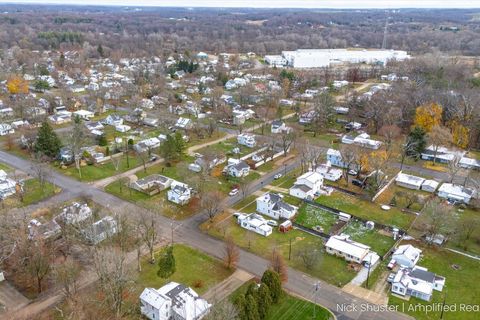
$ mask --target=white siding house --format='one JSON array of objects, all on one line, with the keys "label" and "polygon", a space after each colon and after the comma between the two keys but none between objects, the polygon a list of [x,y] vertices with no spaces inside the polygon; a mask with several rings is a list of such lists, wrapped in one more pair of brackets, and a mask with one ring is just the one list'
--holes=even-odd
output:
[{"label": "white siding house", "polygon": [[416,190],[420,189],[425,180],[424,178],[419,177],[402,173],[400,172],[395,179],[396,184],[405,188]]},{"label": "white siding house", "polygon": [[392,258],[399,266],[404,267],[413,268],[417,263],[420,257],[422,250],[419,249],[409,244],[405,245],[400,245],[395,251],[392,256]]},{"label": "white siding house", "polygon": [[449,183],[443,183],[438,190],[437,193],[439,197],[449,200],[461,202],[468,204],[473,196],[475,192],[473,189]]},{"label": "white siding house", "polygon": [[177,181],[173,181],[171,184],[170,190],[168,190],[167,195],[167,199],[170,201],[180,205],[184,205],[186,204],[190,201],[191,195],[191,191],[190,187],[186,184]]},{"label": "white siding house", "polygon": [[335,235],[329,238],[325,245],[327,253],[338,256],[343,257],[346,261],[350,261],[355,262],[361,264],[370,252],[370,247],[354,241],[350,239],[350,236],[342,234],[343,235]]},{"label": "white siding house", "polygon": [[265,236],[269,236],[272,232],[272,227],[268,225],[266,220],[261,216],[255,213],[249,214],[245,214],[239,213],[237,218],[238,223],[241,227],[259,234]]},{"label": "white siding house", "polygon": [[404,268],[399,270],[396,274],[392,283],[391,292],[403,296],[412,296],[426,301],[430,301],[433,291],[433,290],[442,291],[445,284],[445,278],[428,271],[426,268],[416,266],[412,268]]},{"label": "white siding house", "polygon": [[237,140],[238,144],[246,146],[250,148],[252,148],[256,146],[255,136],[252,134],[244,133],[237,135]]},{"label": "white siding house", "polygon": [[309,171],[298,177],[294,185],[290,188],[289,193],[291,195],[301,199],[313,199],[316,194],[319,193],[323,185],[323,177],[320,173],[316,172]]},{"label": "white siding house", "polygon": [[256,210],[260,213],[266,215],[275,219],[290,219],[298,212],[298,208],[283,201],[283,196],[275,193],[269,192],[261,196],[256,199]]}]

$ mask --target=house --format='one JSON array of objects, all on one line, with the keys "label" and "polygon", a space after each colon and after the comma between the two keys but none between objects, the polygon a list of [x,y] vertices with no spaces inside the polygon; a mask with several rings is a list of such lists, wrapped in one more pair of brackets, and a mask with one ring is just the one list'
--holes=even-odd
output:
[{"label": "house", "polygon": [[367,148],[375,150],[379,149],[382,143],[381,142],[376,140],[370,139],[370,136],[366,133],[362,133],[355,137],[349,135],[345,135],[342,137],[341,142],[345,144],[353,144],[357,145],[361,147]]},{"label": "house", "polygon": [[167,195],[167,199],[170,201],[180,205],[184,205],[188,203],[191,197],[191,191],[190,187],[186,184],[180,182],[174,181],[171,183],[171,187],[169,191],[168,189]]},{"label": "house", "polygon": [[57,125],[66,123],[71,122],[71,114],[62,113],[62,114],[57,113],[48,117],[49,121]]},{"label": "house", "polygon": [[249,214],[238,213],[238,216],[237,220],[239,225],[243,228],[257,233],[264,236],[269,236],[272,232],[272,227],[267,224],[267,220],[261,216],[255,213]]},{"label": "house", "polygon": [[160,147],[161,142],[160,139],[159,139],[155,137],[154,137],[142,140],[134,145],[133,147],[136,152],[140,153],[150,151],[156,148]]},{"label": "house", "polygon": [[83,234],[87,242],[95,245],[99,243],[118,232],[117,222],[112,216],[107,216],[94,223],[88,227],[82,230],[82,234]]},{"label": "house", "polygon": [[58,217],[63,223],[68,224],[76,224],[84,221],[92,216],[92,211],[90,207],[89,207],[87,203],[82,204],[75,202],[73,204],[64,208],[61,213]]},{"label": "house", "polygon": [[275,219],[290,219],[298,212],[298,207],[289,204],[283,201],[283,196],[279,194],[271,192],[268,192],[261,196],[256,199],[256,211],[262,214],[266,215]]},{"label": "house", "polygon": [[424,178],[419,177],[402,173],[403,172],[400,172],[395,179],[396,184],[405,188],[416,190],[419,190],[423,184],[425,180]]},{"label": "house", "polygon": [[199,320],[205,317],[212,306],[205,300],[199,297],[197,293],[190,288],[175,282],[171,282],[158,289],[149,288],[145,288],[140,297],[140,310],[142,315],[151,320]]},{"label": "house", "polygon": [[338,235],[331,236],[325,244],[326,252],[330,254],[342,257],[347,261],[355,262],[360,264],[364,262],[368,255],[370,251],[370,247],[354,241],[350,239],[349,235],[342,234]]},{"label": "house", "polygon": [[255,135],[246,133],[242,133],[237,136],[237,140],[238,144],[246,146],[250,148],[254,148],[256,146]]},{"label": "house", "polygon": [[14,111],[11,107],[7,107],[5,108],[1,108],[0,111],[0,118],[5,118],[10,117],[14,115]]},{"label": "house", "polygon": [[289,190],[289,194],[295,197],[302,199],[312,199],[320,192],[323,185],[323,181],[324,177],[319,173],[315,171],[309,171],[298,177],[296,181],[293,186]]},{"label": "house", "polygon": [[4,170],[0,170],[0,199],[4,199],[16,193],[16,187],[17,185],[15,181],[9,178],[8,178],[7,174]]},{"label": "house", "polygon": [[226,171],[228,175],[239,178],[244,177],[248,175],[250,171],[250,167],[245,161],[236,159],[230,159],[228,160],[229,164],[226,167]]},{"label": "house", "polygon": [[131,130],[131,127],[127,125],[122,124],[120,125],[115,126],[115,130],[122,133],[129,132],[127,131]]},{"label": "house", "polygon": [[422,185],[421,188],[421,190],[426,191],[432,193],[434,193],[437,189],[440,183],[434,180],[425,180]]},{"label": "house", "polygon": [[274,120],[271,125],[271,133],[276,133],[274,134],[285,132],[283,131],[288,131],[288,128],[283,121],[279,120]]},{"label": "house", "polygon": [[94,117],[94,113],[90,111],[86,110],[80,110],[73,112],[73,115],[78,117],[83,120],[89,120]]},{"label": "house", "polygon": [[460,185],[456,185],[451,183],[443,183],[437,191],[437,195],[442,198],[449,200],[449,201],[460,202],[467,204],[469,203],[475,192],[473,189],[465,187]]},{"label": "house", "polygon": [[154,190],[157,191],[161,191],[169,188],[174,180],[165,176],[157,174],[153,174],[144,178],[136,180],[136,181],[130,184],[130,187],[141,192],[149,193]]},{"label": "house", "polygon": [[61,161],[65,163],[70,163],[74,160],[74,156],[72,151],[70,147],[63,147],[59,149],[58,159]]},{"label": "house", "polygon": [[100,131],[104,129],[104,125],[101,122],[97,121],[93,121],[91,122],[85,123],[85,127],[90,131],[96,130]]},{"label": "house", "polygon": [[327,164],[322,164],[318,165],[315,169],[315,171],[319,173],[323,176],[325,180],[333,181],[337,181],[342,177],[343,173],[341,169],[335,168],[331,166],[330,162],[325,163]]},{"label": "house", "polygon": [[341,153],[337,150],[333,149],[328,149],[327,152],[327,162],[334,166],[342,168],[346,168],[348,167],[349,169],[358,170],[359,166],[355,163],[349,163],[351,164],[345,163],[343,162]]},{"label": "house", "polygon": [[105,118],[104,123],[108,125],[114,126],[118,126],[123,124],[123,118],[116,114],[113,114],[109,115]]},{"label": "house", "polygon": [[54,219],[46,223],[42,223],[35,219],[31,219],[29,223],[27,227],[28,227],[28,238],[31,240],[39,240],[39,239],[43,240],[54,239],[59,236],[61,232],[61,228],[59,224]]},{"label": "house", "polygon": [[177,121],[175,125],[177,128],[182,129],[190,129],[193,127],[193,123],[191,119],[180,117]]},{"label": "house", "polygon": [[442,291],[445,284],[445,278],[428,271],[428,269],[418,266],[411,268],[404,268],[399,270],[396,274],[392,282],[391,292],[403,296],[412,296],[426,301],[430,301],[433,291],[433,290]]},{"label": "house", "polygon": [[462,168],[469,169],[474,169],[479,170],[480,168],[480,160],[464,157],[462,157],[459,161],[458,166]]},{"label": "house", "polygon": [[348,107],[344,107],[336,106],[338,107],[334,107],[334,111],[338,114],[348,114],[349,110],[349,108]]},{"label": "house", "polygon": [[436,146],[431,145],[425,149],[421,154],[421,159],[423,160],[432,161],[435,159],[436,162],[443,163],[448,163],[456,158],[456,157],[461,158],[465,155],[465,151],[457,151],[451,150],[445,147],[438,147],[435,153],[435,150]]},{"label": "house", "polygon": [[144,125],[152,127],[158,127],[159,123],[159,119],[155,118],[144,118],[142,121]]},{"label": "house", "polygon": [[400,245],[395,251],[392,256],[392,258],[399,266],[409,268],[413,268],[417,263],[419,259],[422,252],[423,251],[409,244],[405,245]]},{"label": "house", "polygon": [[361,129],[362,125],[361,123],[355,122],[350,122],[346,124],[345,127],[346,130],[357,130]]},{"label": "house", "polygon": [[9,134],[13,134],[15,131],[13,127],[10,124],[2,123],[0,125],[0,136],[4,136]]}]

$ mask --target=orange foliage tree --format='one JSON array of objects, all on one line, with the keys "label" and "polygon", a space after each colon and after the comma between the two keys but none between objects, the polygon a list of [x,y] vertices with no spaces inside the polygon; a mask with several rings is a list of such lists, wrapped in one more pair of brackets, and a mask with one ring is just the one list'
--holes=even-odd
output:
[{"label": "orange foliage tree", "polygon": [[439,104],[435,103],[424,105],[417,108],[414,120],[414,125],[425,129],[425,131],[430,132],[433,127],[441,124],[443,108]]},{"label": "orange foliage tree", "polygon": [[16,76],[11,76],[7,81],[7,88],[10,94],[26,94],[29,92],[28,83],[22,77],[18,76],[14,75]]},{"label": "orange foliage tree", "polygon": [[464,149],[468,146],[469,140],[469,136],[470,130],[466,127],[458,122],[454,120],[449,125],[451,129],[453,141],[452,142],[457,146]]}]

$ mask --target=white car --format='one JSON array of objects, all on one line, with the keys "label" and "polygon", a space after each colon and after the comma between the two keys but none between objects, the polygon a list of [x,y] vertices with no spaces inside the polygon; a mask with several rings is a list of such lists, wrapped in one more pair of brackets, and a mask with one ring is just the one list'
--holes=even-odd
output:
[{"label": "white car", "polygon": [[274,178],[276,180],[280,179],[282,176],[282,175],[283,174],[279,173],[275,175]]},{"label": "white car", "polygon": [[234,189],[229,192],[229,196],[236,196],[239,192],[239,190],[238,189]]},{"label": "white car", "polygon": [[274,227],[278,226],[278,223],[276,221],[272,220],[267,220],[267,225]]}]

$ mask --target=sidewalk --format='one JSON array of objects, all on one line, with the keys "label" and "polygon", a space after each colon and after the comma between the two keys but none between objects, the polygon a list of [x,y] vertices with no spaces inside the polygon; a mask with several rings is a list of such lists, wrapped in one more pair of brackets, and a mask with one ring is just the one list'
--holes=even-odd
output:
[{"label": "sidewalk", "polygon": [[223,281],[207,291],[202,297],[211,303],[220,301],[227,297],[245,283],[254,278],[254,276],[247,272],[239,269],[237,269],[232,275]]}]

